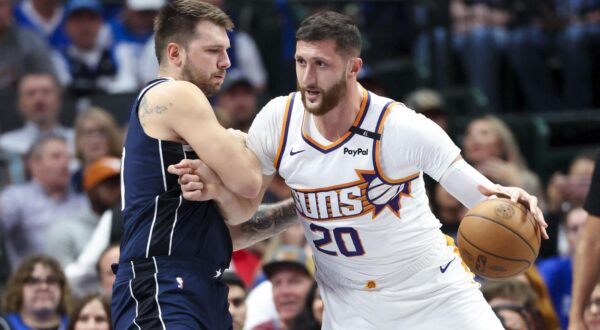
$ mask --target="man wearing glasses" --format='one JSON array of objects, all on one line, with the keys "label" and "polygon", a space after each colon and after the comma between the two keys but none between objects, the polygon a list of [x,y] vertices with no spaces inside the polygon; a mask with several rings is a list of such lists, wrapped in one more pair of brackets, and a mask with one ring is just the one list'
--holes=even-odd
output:
[{"label": "man wearing glasses", "polygon": [[65,276],[56,260],[51,257],[38,255],[27,258],[16,270],[8,280],[7,289],[3,298],[5,315],[0,320],[0,329],[35,330],[39,329],[50,330],[64,330],[67,326],[67,307],[71,302],[71,296]]}]

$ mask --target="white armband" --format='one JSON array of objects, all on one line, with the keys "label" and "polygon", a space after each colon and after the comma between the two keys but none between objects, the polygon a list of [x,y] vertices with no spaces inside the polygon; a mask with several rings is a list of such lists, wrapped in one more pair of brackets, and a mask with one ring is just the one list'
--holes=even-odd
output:
[{"label": "white armband", "polygon": [[491,187],[495,186],[492,182],[480,173],[463,159],[460,159],[449,166],[440,178],[439,182],[446,190],[448,192],[468,208],[470,208],[487,198],[486,196],[479,192],[478,188],[479,184],[487,187]]}]

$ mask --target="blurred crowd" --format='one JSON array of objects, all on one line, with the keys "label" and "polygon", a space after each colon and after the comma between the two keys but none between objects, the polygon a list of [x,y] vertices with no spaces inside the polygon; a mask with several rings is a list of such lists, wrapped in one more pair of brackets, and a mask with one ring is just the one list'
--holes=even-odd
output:
[{"label": "blurred crowd", "polygon": [[[577,154],[566,168],[556,168],[548,181],[529,167],[514,133],[500,115],[512,111],[540,112],[591,109],[600,105],[600,58],[600,0],[540,0],[360,1],[209,1],[232,15],[238,27],[229,34],[232,46],[228,53],[232,64],[220,93],[210,100],[222,125],[245,131],[268,97],[286,94],[295,89],[293,56],[295,27],[307,15],[324,8],[340,10],[354,18],[364,33],[364,57],[366,65],[359,81],[372,92],[396,98],[448,130],[453,117],[444,96],[463,85],[481,97],[484,111],[470,119],[456,142],[466,160],[492,181],[509,186],[520,186],[538,197],[548,223],[551,240],[543,241],[538,263],[521,276],[506,281],[482,283],[483,294],[507,327],[518,329],[560,329],[568,324],[574,245],[588,214],[581,208],[590,185],[596,152],[593,148]],[[130,108],[103,108],[93,104],[91,96],[135,93],[157,74],[152,28],[154,16],[166,0],[12,0],[0,0],[0,96],[14,98],[14,108],[0,108],[3,118],[22,117],[22,125],[6,129],[0,121],[0,291],[2,295],[0,329],[110,329],[110,296],[114,279],[110,264],[118,262],[122,226],[120,184],[121,151],[126,124],[118,121]],[[221,279],[229,285],[229,301],[235,329],[319,329],[324,309],[316,284],[310,249],[300,223],[283,234],[233,254],[231,267]],[[428,181],[429,200],[445,234],[454,237],[466,209],[432,179]],[[585,314],[589,329],[600,329],[600,281]],[[263,202],[274,202],[290,197],[290,191],[280,177],[271,185]],[[72,123],[61,123],[60,118],[68,99],[77,106]]]}]

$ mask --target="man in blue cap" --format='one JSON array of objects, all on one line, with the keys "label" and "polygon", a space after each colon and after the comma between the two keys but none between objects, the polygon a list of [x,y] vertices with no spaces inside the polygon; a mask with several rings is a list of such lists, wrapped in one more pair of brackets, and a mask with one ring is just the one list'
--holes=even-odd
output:
[{"label": "man in blue cap", "polygon": [[117,76],[117,65],[112,47],[101,40],[100,36],[104,22],[102,16],[102,6],[98,0],[72,0],[66,4],[65,12],[66,18],[65,28],[70,42],[68,46],[60,48],[58,53],[54,55],[55,64],[61,83],[77,96],[84,96],[99,91],[109,91]]}]

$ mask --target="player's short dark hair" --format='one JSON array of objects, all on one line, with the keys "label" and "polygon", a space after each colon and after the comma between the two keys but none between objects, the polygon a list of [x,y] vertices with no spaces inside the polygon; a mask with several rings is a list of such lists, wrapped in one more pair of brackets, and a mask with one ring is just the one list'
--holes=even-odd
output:
[{"label": "player's short dark hair", "polygon": [[348,16],[332,11],[323,11],[310,16],[303,21],[296,33],[296,41],[306,41],[310,42],[315,41],[334,40],[336,44],[336,51],[343,56],[359,56],[362,48],[362,44],[360,32],[358,28]]},{"label": "player's short dark hair", "polygon": [[173,0],[161,8],[154,22],[155,40],[155,53],[160,64],[164,50],[169,42],[175,42],[186,48],[190,40],[197,33],[195,28],[198,22],[205,20],[225,28],[232,31],[234,25],[230,17],[217,7],[202,1],[196,0]]}]

